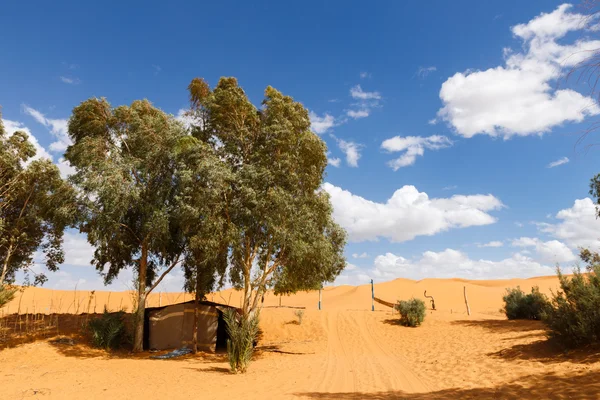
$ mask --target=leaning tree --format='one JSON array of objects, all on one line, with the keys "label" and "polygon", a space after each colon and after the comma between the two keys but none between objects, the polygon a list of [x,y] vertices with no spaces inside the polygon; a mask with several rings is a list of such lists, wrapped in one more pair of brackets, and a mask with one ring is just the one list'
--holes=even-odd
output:
[{"label": "leaning tree", "polygon": [[190,114],[194,119],[192,135],[212,147],[229,172],[229,185],[224,197],[223,216],[226,220],[228,265],[226,271],[233,285],[244,292],[242,310],[245,317],[253,315],[258,308],[267,289],[272,288],[278,293],[313,289],[324,282],[333,281],[345,266],[343,251],[345,243],[345,232],[332,220],[332,207],[327,193],[320,189],[327,161],[325,144],[311,129],[307,110],[299,103],[271,87],[267,87],[262,107],[258,108],[251,103],[235,78],[222,78],[213,90],[204,80],[196,78],[189,85],[191,104]]},{"label": "leaning tree", "polygon": [[[191,212],[184,202],[189,196],[190,189],[194,191],[193,201],[202,204],[203,185],[212,179],[196,180],[193,175],[212,170],[213,163],[207,161],[211,149],[187,133],[185,127],[171,116],[152,106],[148,101],[135,101],[129,106],[113,107],[104,99],[93,98],[85,101],[73,110],[68,130],[73,143],[64,154],[77,171],[71,178],[78,188],[82,219],[80,230],[87,234],[88,241],[96,248],[92,262],[107,284],[114,280],[122,269],[129,267],[135,270],[137,290],[137,307],[135,311],[134,352],[143,350],[144,315],[147,296],[184,257],[187,244],[186,232],[191,228],[184,220],[194,212],[202,212],[202,208],[193,203]],[[187,161],[192,158],[189,152],[195,152],[194,171],[187,170]],[[194,187],[190,186],[191,181],[200,185]]]},{"label": "leaning tree", "polygon": [[26,133],[18,131],[9,136],[5,131],[0,119],[0,287],[6,283],[13,283],[17,270],[24,270],[27,278],[33,273],[34,284],[44,283],[47,277],[39,271],[35,272],[30,268],[34,261],[34,253],[39,250],[45,255],[45,263],[49,271],[56,271],[64,259],[64,252],[62,248],[64,230],[74,224],[76,216],[75,193],[73,187],[61,178],[58,167],[47,159],[34,159],[36,152]]}]

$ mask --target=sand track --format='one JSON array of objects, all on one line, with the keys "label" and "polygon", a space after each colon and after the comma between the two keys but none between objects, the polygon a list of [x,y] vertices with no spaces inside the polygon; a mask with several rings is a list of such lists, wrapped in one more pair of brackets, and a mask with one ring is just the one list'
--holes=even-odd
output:
[{"label": "sand track", "polygon": [[313,388],[313,392],[330,392],[361,393],[374,390],[383,392],[402,391],[408,393],[425,392],[429,389],[426,384],[404,364],[401,356],[392,353],[383,343],[381,337],[376,337],[374,323],[379,323],[369,311],[331,311],[323,313],[321,319],[327,335],[327,350],[323,370],[322,377]]}]

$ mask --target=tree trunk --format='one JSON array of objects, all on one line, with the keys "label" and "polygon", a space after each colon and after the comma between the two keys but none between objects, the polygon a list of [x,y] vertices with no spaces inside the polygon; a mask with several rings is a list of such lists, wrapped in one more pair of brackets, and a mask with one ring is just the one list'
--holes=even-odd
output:
[{"label": "tree trunk", "polygon": [[133,352],[139,352],[143,351],[144,325],[144,321],[146,297],[147,258],[148,254],[147,245],[144,241],[142,247],[138,275],[138,299],[137,310],[135,310],[134,335],[134,339]]},{"label": "tree trunk", "polygon": [[2,273],[0,276],[0,284],[1,286],[4,282],[7,272],[10,259],[11,255],[12,255],[13,245],[12,240],[10,244],[3,264]]},{"label": "tree trunk", "polygon": [[196,274],[196,286],[195,291],[194,308],[193,329],[192,348],[193,354],[197,353],[198,341],[198,330],[199,304],[200,282],[199,276],[199,272],[197,269]]}]

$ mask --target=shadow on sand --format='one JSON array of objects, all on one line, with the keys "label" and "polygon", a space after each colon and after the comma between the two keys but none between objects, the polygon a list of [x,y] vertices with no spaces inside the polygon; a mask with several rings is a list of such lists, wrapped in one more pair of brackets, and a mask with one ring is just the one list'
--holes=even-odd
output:
[{"label": "shadow on sand", "polygon": [[296,396],[312,399],[364,399],[368,400],[409,399],[419,400],[440,399],[566,399],[600,399],[600,371],[586,373],[574,374],[566,376],[559,376],[552,374],[534,375],[526,376],[512,382],[492,387],[463,389],[457,388],[425,393],[408,393],[401,391],[379,392],[371,393],[351,392],[333,393],[315,392],[295,393]]},{"label": "shadow on sand", "polygon": [[503,333],[538,331],[543,331],[545,328],[541,321],[527,320],[506,320],[484,319],[482,320],[462,320],[452,321],[450,324],[468,327],[474,327],[486,329],[492,333]]}]

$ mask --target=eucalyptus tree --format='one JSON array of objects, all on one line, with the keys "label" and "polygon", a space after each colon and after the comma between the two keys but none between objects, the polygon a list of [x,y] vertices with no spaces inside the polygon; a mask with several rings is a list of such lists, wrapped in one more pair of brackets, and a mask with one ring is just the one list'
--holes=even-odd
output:
[{"label": "eucalyptus tree", "polygon": [[76,217],[75,194],[73,187],[61,178],[58,167],[47,159],[34,159],[36,152],[26,133],[18,131],[9,136],[5,131],[0,118],[0,260],[1,264],[0,277],[0,286],[14,281],[16,271],[24,269],[27,277],[32,273],[34,278],[34,284],[44,283],[47,278],[43,273],[35,272],[30,268],[36,251],[41,250],[45,257],[45,263],[49,271],[56,271],[64,259],[64,252],[62,247],[64,230],[74,223]]},{"label": "eucalyptus tree", "polygon": [[[136,276],[137,292],[137,307],[135,314],[134,351],[141,351],[143,347],[143,321],[147,296],[175,266],[184,259],[187,242],[186,231],[190,227],[184,220],[191,213],[185,203],[191,192],[195,201],[202,203],[203,188],[190,186],[195,174],[211,169],[209,148],[188,134],[184,126],[169,115],[154,107],[147,100],[135,101],[129,106],[112,107],[105,99],[92,98],[83,102],[73,110],[68,129],[73,144],[67,149],[65,156],[77,171],[71,178],[79,190],[79,199],[82,215],[80,230],[86,233],[89,242],[96,248],[92,262],[107,284],[114,280],[125,267],[133,268]],[[183,155],[189,154],[191,148],[196,153],[198,170],[189,171]]]},{"label": "eucalyptus tree", "polygon": [[333,281],[345,266],[343,251],[346,233],[332,220],[332,208],[328,195],[320,189],[327,161],[325,144],[311,129],[307,110],[299,103],[271,87],[266,88],[262,107],[258,108],[251,103],[235,78],[221,78],[214,90],[202,79],[195,78],[189,86],[191,105],[190,113],[194,118],[192,135],[212,147],[231,174],[224,206],[228,232],[228,261],[227,275],[235,287],[243,290],[243,315],[247,317],[255,313],[267,289],[272,288],[278,293],[313,289],[324,282]]}]

